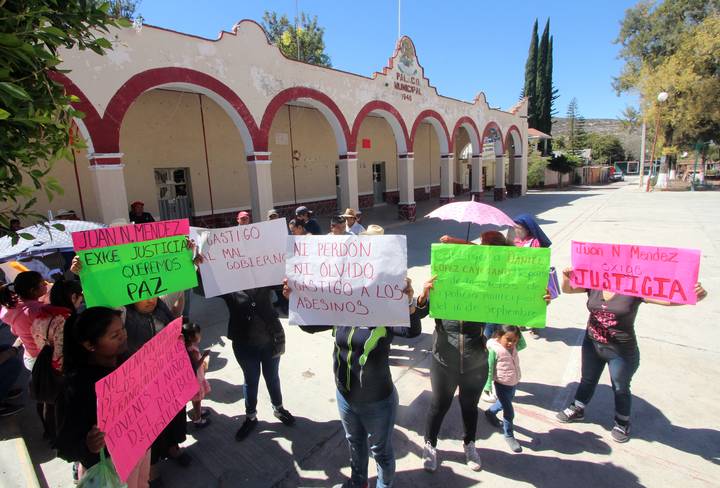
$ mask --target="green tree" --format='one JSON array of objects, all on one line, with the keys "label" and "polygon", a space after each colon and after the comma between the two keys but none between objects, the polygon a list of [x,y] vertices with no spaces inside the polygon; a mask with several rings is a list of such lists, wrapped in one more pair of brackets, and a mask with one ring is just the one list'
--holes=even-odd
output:
[{"label": "green tree", "polygon": [[572,173],[575,169],[581,165],[579,158],[571,155],[560,154],[551,158],[547,166],[548,169],[557,173],[558,175],[558,187],[562,187],[562,175]]},{"label": "green tree", "polygon": [[585,148],[586,142],[585,119],[580,115],[576,98],[574,96],[570,102],[567,109],[566,116],[568,123],[568,131],[566,143],[566,148],[570,154],[576,156],[580,154],[581,150]]},{"label": "green tree", "polygon": [[544,183],[545,174],[545,170],[548,165],[549,158],[544,157],[536,150],[531,149],[528,155],[528,168],[527,183],[529,187],[537,187]]},{"label": "green tree", "polygon": [[549,18],[539,42],[537,69],[536,90],[537,106],[537,129],[548,134],[552,128],[547,126],[550,120],[549,103],[549,98],[551,95],[552,88],[549,82],[547,68],[550,44],[549,33]]},{"label": "green tree", "polygon": [[0,0],[0,225],[7,227],[11,218],[25,216],[42,217],[30,211],[36,200],[33,195],[36,190],[44,190],[49,199],[63,192],[57,181],[48,175],[54,163],[60,159],[71,159],[70,149],[83,147],[80,138],[71,139],[72,118],[85,115],[72,108],[73,97],[67,95],[62,85],[51,80],[50,73],[57,70],[61,61],[59,48],[89,49],[101,55],[113,45],[104,36],[110,26],[130,26],[126,20],[115,20],[108,15],[110,3],[98,4],[80,1],[36,0]]},{"label": "green tree", "polygon": [[625,160],[626,155],[620,139],[616,135],[608,134],[588,133],[585,138],[586,145],[592,150],[592,158],[594,162],[598,162],[606,164],[611,164],[615,162]]},{"label": "green tree", "polygon": [[[555,114],[555,107],[554,102],[559,96],[558,92],[553,85],[553,38],[551,35],[549,43],[547,62],[545,68],[545,75],[547,79],[547,92],[545,100],[544,99],[546,105],[543,112],[545,119],[543,123],[548,135],[552,133],[552,119]],[[548,140],[547,151],[550,155],[552,152],[552,139]]]},{"label": "green tree", "polygon": [[[111,0],[108,12],[109,15],[114,18],[124,18],[130,20],[134,19],[137,7],[140,2],[135,0]],[[97,5],[101,4],[103,2],[95,0]]]},{"label": "green tree", "polygon": [[538,56],[538,22],[536,18],[533,27],[525,70],[525,84],[521,95],[529,98],[528,107],[528,125],[533,128],[537,128],[537,103],[536,88]]},{"label": "green tree", "polygon": [[325,46],[323,38],[324,29],[318,25],[317,16],[311,17],[302,12],[299,19],[296,19],[297,28],[291,23],[285,14],[279,17],[276,12],[265,11],[263,16],[262,25],[266,32],[270,41],[277,46],[286,57],[325,67],[332,67],[330,58],[325,52]]}]

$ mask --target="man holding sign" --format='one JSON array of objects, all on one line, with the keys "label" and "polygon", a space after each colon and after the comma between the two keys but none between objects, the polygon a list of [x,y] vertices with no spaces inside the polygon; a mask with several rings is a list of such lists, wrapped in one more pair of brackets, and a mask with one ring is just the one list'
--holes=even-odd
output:
[{"label": "man holding sign", "polygon": [[630,386],[632,378],[639,365],[639,351],[635,331],[635,318],[641,302],[669,306],[696,302],[705,298],[707,293],[697,281],[700,251],[680,249],[573,242],[572,254],[573,266],[563,271],[562,291],[566,293],[587,293],[587,307],[590,313],[582,349],[581,379],[572,404],[557,414],[558,420],[563,423],[583,420],[585,407],[590,402],[606,363],[609,367],[615,401],[615,425],[611,432],[612,439],[617,442],[628,442],[630,433],[631,395]]}]

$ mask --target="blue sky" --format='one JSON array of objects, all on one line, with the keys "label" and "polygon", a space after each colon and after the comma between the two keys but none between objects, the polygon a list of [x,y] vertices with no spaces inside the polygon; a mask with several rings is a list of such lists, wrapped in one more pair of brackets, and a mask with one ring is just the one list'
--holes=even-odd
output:
[{"label": "blue sky", "polygon": [[[581,114],[587,118],[617,118],[627,104],[637,104],[635,95],[617,97],[611,86],[612,77],[619,73],[623,63],[616,58],[620,47],[613,43],[626,9],[636,2],[628,0],[608,0],[604,2],[507,0],[500,2],[485,0],[402,0],[402,34],[412,37],[425,73],[440,94],[471,101],[478,91],[484,91],[491,106],[507,109],[517,101],[524,79],[524,69],[532,26],[536,17],[540,21],[540,32],[549,16],[554,40],[554,83],[561,93],[555,107],[562,117],[572,96],[577,98]],[[397,35],[397,0],[299,0],[299,10],[316,16],[324,28],[326,48],[334,67],[367,76],[381,69],[393,51]],[[141,0],[138,10],[147,23],[215,39],[221,30],[230,30],[236,21],[247,18],[260,21],[264,10],[274,10],[294,18],[296,0],[253,1],[249,0]]]}]

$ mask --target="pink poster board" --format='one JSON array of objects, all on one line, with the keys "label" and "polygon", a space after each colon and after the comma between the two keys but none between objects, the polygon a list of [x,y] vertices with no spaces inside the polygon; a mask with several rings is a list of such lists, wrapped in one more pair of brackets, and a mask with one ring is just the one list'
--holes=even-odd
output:
[{"label": "pink poster board", "polygon": [[85,250],[146,241],[189,234],[189,219],[179,219],[140,224],[134,224],[89,230],[72,232],[73,247],[76,252]]},{"label": "pink poster board", "polygon": [[576,287],[610,291],[621,294],[656,299],[681,304],[695,304],[697,300],[694,288],[698,280],[701,251],[694,249],[597,243],[572,241],[572,265],[573,269],[572,284]]},{"label": "pink poster board", "polygon": [[168,325],[112,373],[96,383],[98,427],[105,435],[106,444],[121,479],[125,482],[131,472],[163,429],[193,396],[198,392],[199,386],[196,375],[191,365],[181,334],[181,317]]}]

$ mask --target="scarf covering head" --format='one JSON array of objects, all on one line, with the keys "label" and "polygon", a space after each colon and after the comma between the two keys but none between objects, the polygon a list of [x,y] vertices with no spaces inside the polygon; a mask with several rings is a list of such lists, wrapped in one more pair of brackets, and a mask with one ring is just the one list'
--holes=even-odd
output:
[{"label": "scarf covering head", "polygon": [[550,247],[552,243],[550,240],[537,223],[534,217],[527,213],[518,215],[514,218],[514,222],[526,228],[531,236],[539,241],[541,247]]}]

